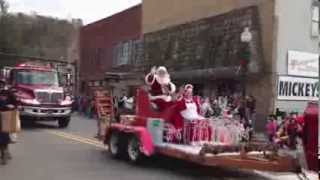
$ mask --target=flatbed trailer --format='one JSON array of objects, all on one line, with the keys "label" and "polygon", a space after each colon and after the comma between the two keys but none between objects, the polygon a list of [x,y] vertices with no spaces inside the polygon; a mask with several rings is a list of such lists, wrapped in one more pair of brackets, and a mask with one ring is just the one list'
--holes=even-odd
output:
[{"label": "flatbed trailer", "polygon": [[198,152],[188,152],[182,149],[183,147],[179,147],[179,145],[171,145],[163,147],[156,147],[156,152],[159,154],[178,159],[184,160],[205,166],[216,166],[232,168],[249,169],[259,170],[264,171],[269,171],[282,172],[293,171],[295,170],[293,165],[294,163],[293,159],[286,157],[278,157],[274,159],[267,159],[263,153],[264,152],[250,152],[243,155],[240,152],[236,153],[221,153],[216,155],[210,154],[203,154],[203,155]]},{"label": "flatbed trailer", "polygon": [[150,105],[147,92],[141,88],[137,90],[135,115],[121,115],[120,122],[112,122],[107,126],[103,142],[108,145],[110,154],[115,157],[119,157],[128,159],[133,162],[138,162],[142,159],[155,155],[160,155],[183,160],[205,166],[218,166],[223,167],[245,169],[281,172],[294,172],[297,168],[296,160],[289,156],[278,156],[276,152],[271,148],[253,148],[249,151],[250,143],[243,143],[233,146],[231,151],[215,152],[209,150],[221,145],[214,144],[192,145],[162,142],[161,131],[164,126],[159,126],[160,130],[160,134],[155,133],[154,129],[150,129],[149,125],[151,120],[158,119],[166,120],[171,117],[173,110],[169,108],[165,112],[159,113],[153,110]]}]

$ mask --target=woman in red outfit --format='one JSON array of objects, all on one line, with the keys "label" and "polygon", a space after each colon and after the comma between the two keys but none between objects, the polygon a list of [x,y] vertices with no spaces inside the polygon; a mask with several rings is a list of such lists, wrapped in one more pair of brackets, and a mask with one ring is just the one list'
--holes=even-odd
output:
[{"label": "woman in red outfit", "polygon": [[193,87],[190,83],[185,86],[185,91],[183,99],[179,101],[177,101],[175,114],[173,125],[174,125],[176,129],[182,129],[183,131],[183,138],[185,143],[189,143],[193,144],[194,142],[209,141],[211,138],[211,130],[210,130],[208,121],[203,117],[200,114],[200,106],[199,102],[197,98],[193,96]]}]

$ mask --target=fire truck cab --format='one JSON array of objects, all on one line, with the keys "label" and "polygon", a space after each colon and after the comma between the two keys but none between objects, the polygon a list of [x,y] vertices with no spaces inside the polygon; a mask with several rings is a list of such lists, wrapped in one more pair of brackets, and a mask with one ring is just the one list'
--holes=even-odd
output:
[{"label": "fire truck cab", "polygon": [[4,67],[3,72],[2,70],[3,80],[6,85],[12,93],[17,101],[21,119],[23,121],[58,121],[59,127],[63,128],[67,127],[70,121],[71,113],[72,101],[70,96],[65,93],[63,88],[59,80],[59,74],[57,70],[50,65],[39,64],[29,63],[24,63],[18,65],[14,67]]}]

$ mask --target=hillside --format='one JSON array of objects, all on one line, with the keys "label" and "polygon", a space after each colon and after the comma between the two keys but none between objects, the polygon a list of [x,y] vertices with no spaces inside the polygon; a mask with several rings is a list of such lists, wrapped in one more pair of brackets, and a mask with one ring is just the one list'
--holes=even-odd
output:
[{"label": "hillside", "polygon": [[[81,26],[81,20],[74,20],[70,21],[49,17],[42,16],[34,14],[32,15],[28,15],[21,13],[14,13],[7,12],[6,7],[2,7],[2,10],[0,10],[0,52],[16,54],[24,56],[29,56],[42,57],[44,58],[66,60],[68,56],[68,50],[72,45],[72,43],[76,37],[79,26]],[[0,58],[1,61],[4,57]]]}]

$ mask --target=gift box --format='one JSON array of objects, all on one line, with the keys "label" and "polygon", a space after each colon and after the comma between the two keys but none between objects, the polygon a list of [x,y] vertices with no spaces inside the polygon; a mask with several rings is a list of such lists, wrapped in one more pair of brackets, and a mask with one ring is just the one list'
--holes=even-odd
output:
[{"label": "gift box", "polygon": [[18,110],[17,112],[16,110],[13,111],[4,111],[0,113],[0,130],[1,132],[10,133],[16,133],[21,131],[21,123]]}]

